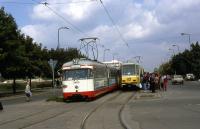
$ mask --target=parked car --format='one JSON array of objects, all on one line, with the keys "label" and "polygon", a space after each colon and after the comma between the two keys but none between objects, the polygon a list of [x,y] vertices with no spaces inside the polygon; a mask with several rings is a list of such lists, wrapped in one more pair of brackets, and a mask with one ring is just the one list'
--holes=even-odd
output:
[{"label": "parked car", "polygon": [[194,80],[195,78],[194,74],[190,73],[189,73],[187,74],[186,75],[186,80]]},{"label": "parked car", "polygon": [[173,75],[172,80],[172,84],[183,84],[184,82],[183,76],[181,75]]}]

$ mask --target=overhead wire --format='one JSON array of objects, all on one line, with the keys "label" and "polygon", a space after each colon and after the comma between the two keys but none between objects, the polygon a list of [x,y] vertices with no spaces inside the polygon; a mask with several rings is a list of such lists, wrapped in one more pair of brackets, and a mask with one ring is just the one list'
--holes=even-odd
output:
[{"label": "overhead wire", "polygon": [[81,0],[83,1],[78,1],[64,2],[52,2],[48,4],[73,4],[82,3],[93,2],[97,0]]},{"label": "overhead wire", "polygon": [[[83,1],[78,1],[64,2],[48,2],[49,5],[58,4],[75,4],[82,3],[93,2],[97,0],[81,0]],[[40,4],[44,3],[46,2],[40,2],[32,0],[31,1],[35,2],[33,3],[31,2],[27,2],[13,1],[1,1],[0,3],[5,4],[21,4],[19,5],[24,4],[36,4],[34,3]]]},{"label": "overhead wire", "polygon": [[[36,0],[30,0],[33,2],[17,2],[13,1],[1,2],[0,3],[7,4],[12,4],[27,5],[31,5],[35,4],[44,5],[46,7],[52,12],[59,17],[65,22],[70,25],[78,32],[84,35],[85,36],[90,37],[87,35],[80,29],[73,24],[64,17],[57,12],[57,11],[53,9],[48,5],[59,4],[67,4],[66,2],[60,3],[55,2],[55,3],[44,2],[40,2]],[[71,2],[69,3],[68,1],[69,4],[78,3],[91,2],[96,1],[98,0],[83,0],[81,1],[77,1]],[[105,45],[104,47],[102,47],[103,45],[99,42],[100,47],[106,49]],[[113,19],[112,22],[114,23]],[[112,20],[111,16],[110,17]]]},{"label": "overhead wire", "polygon": [[84,32],[73,24],[64,17],[58,13],[53,9],[49,6],[48,7],[49,3],[47,2],[45,2],[41,3],[37,1],[33,0],[31,0],[39,4],[41,4],[48,8],[49,10],[59,17],[68,24],[72,26],[76,31],[84,35],[86,35]]},{"label": "overhead wire", "polygon": [[122,41],[124,42],[127,47],[129,47],[128,43],[127,43],[119,29],[115,23],[109,12],[103,3],[103,1],[101,0],[99,0],[105,12],[110,20],[114,27],[117,31]]},{"label": "overhead wire", "polygon": [[21,4],[26,5],[31,5],[36,3],[26,2],[18,2],[10,1],[6,1],[4,2],[0,2],[0,3],[5,4],[16,4],[23,5]]},{"label": "overhead wire", "polygon": [[109,19],[113,25],[113,29],[114,27],[116,31],[117,30],[118,33],[120,38],[121,38],[122,41],[126,46],[129,50],[131,50],[131,52],[135,54],[136,55],[137,55],[135,51],[134,53],[134,51],[130,49],[130,47],[126,40],[124,38],[122,34],[117,26],[114,21],[108,10],[104,4],[102,0],[99,0],[103,8]]},{"label": "overhead wire", "polygon": [[[80,33],[84,35],[85,36],[90,37],[87,35],[80,29],[74,25],[64,17],[55,11],[55,10],[48,6],[50,4],[46,2],[44,2],[42,3],[35,0],[32,0],[32,1],[37,3],[38,4],[42,4],[50,10],[56,15],[59,17],[68,24],[69,24],[74,28]],[[100,46],[103,46],[101,44],[99,41]],[[90,0],[93,1],[97,1],[95,0]],[[88,0],[88,2],[89,2],[89,1]],[[103,48],[104,47],[102,47],[102,48]]]}]

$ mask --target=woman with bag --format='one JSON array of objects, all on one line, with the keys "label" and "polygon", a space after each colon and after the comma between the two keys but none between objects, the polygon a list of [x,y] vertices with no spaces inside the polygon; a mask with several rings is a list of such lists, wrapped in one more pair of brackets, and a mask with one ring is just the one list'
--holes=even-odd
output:
[{"label": "woman with bag", "polygon": [[27,84],[25,89],[26,101],[30,101],[30,98],[32,95],[30,88],[30,82],[31,81],[27,80]]}]

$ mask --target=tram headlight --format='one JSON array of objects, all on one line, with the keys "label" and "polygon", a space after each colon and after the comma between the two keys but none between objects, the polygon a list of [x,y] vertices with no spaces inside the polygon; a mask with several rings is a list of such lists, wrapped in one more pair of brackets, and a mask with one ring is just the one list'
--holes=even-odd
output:
[{"label": "tram headlight", "polygon": [[75,88],[76,89],[80,88],[76,85]]}]

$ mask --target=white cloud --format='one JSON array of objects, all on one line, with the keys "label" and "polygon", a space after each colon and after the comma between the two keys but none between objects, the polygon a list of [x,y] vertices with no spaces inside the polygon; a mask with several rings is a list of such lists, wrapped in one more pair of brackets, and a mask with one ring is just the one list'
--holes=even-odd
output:
[{"label": "white cloud", "polygon": [[[116,29],[112,26],[111,22],[106,14],[99,1],[66,4],[50,4],[49,6],[59,14],[72,23],[86,34],[77,34],[74,28],[57,16],[50,10],[43,5],[37,5],[33,7],[32,20],[33,25],[25,25],[22,29],[23,32],[33,37],[35,41],[43,43],[43,45],[49,48],[53,47],[55,48],[57,44],[57,29],[61,26],[68,26],[70,29],[66,31],[62,31],[61,40],[63,42],[62,46],[74,46],[79,47],[77,40],[84,37],[85,35],[93,37],[97,37],[100,39],[100,43],[111,50],[108,58],[112,59],[112,53],[118,53],[118,56],[123,57],[126,61],[130,56],[143,55],[143,65],[149,70],[151,70],[160,63],[163,59],[169,53],[168,48],[172,46],[175,43],[179,45],[183,51],[186,46],[188,48],[187,37],[181,37],[180,32],[187,32],[191,33],[195,31],[197,33],[200,29],[199,25],[200,19],[200,15],[199,10],[200,0],[160,0],[152,0],[136,1],[128,0],[124,1],[118,0],[114,2],[110,0],[103,0],[105,6],[109,11],[117,26],[125,39],[129,44],[129,49],[125,44],[120,37]],[[49,3],[66,3],[67,0],[48,0]],[[191,41],[193,39],[199,40],[198,36],[192,35]],[[99,55],[102,55],[103,48],[101,48]],[[75,2],[75,0],[68,0],[67,2]]]},{"label": "white cloud", "polygon": [[34,40],[37,36],[38,38],[39,33],[38,32],[34,27],[33,25],[29,25],[25,26],[22,28],[21,29],[24,34],[25,32],[25,34],[30,36],[34,38]]},{"label": "white cloud", "polygon": [[40,24],[36,25],[31,25],[23,26],[25,27],[21,28],[22,32],[29,36],[31,36],[34,40],[35,41],[38,43],[42,43],[44,47],[45,46],[49,48],[55,48],[57,44],[55,46],[55,40],[51,40],[53,39],[57,39],[56,34],[57,34],[56,30],[54,30],[55,27],[48,25],[43,24]]},{"label": "white cloud", "polygon": [[142,38],[146,36],[149,32],[148,28],[144,28],[144,27],[140,25],[131,24],[127,25],[124,29],[124,33],[125,31],[124,37],[127,39]]},{"label": "white cloud", "polygon": [[[144,12],[138,11],[141,13],[136,16],[133,17],[136,17],[132,20],[130,20],[134,22],[128,22],[128,23],[123,29],[124,34],[126,38],[130,40],[130,39],[134,39],[145,38],[152,34],[154,34],[155,30],[156,30],[162,27],[162,25],[159,25],[161,24],[157,21],[157,17],[154,14],[154,12],[148,11],[142,11]],[[130,15],[134,13],[135,12],[131,12]],[[137,17],[137,21],[136,19]]]},{"label": "white cloud", "polygon": [[[33,9],[33,12],[32,17],[36,19],[45,20],[58,20],[60,16],[64,18],[70,21],[70,20],[75,21],[79,21],[83,20],[87,18],[99,8],[96,8],[95,3],[97,4],[97,2],[93,0],[94,1],[83,2],[76,0],[67,0],[69,1],[63,0],[48,0],[47,3],[50,3],[46,6],[41,4],[40,5],[36,5]],[[59,16],[57,15],[61,15]],[[57,3],[59,4],[56,4]],[[58,14],[55,14],[56,13]]]},{"label": "white cloud", "polygon": [[[158,17],[159,21],[165,24],[170,24],[168,23],[174,22],[188,18],[190,17],[188,16],[192,16],[192,13],[195,13],[195,10],[198,11],[200,10],[198,8],[200,4],[200,0],[189,0],[191,1],[185,0],[163,0],[161,1],[160,1],[155,9],[156,14]],[[183,20],[182,22],[184,22]]]},{"label": "white cloud", "polygon": [[65,8],[61,8],[61,12],[67,16],[68,17],[72,18],[72,19],[77,21],[86,19],[87,18],[91,15],[92,11],[93,11],[96,9],[92,6],[95,4],[91,3],[86,3],[79,5],[75,4],[71,4],[68,6],[66,7],[68,8],[63,7]]},{"label": "white cloud", "polygon": [[40,5],[35,6],[33,9],[33,13],[31,14],[32,18],[36,19],[37,21],[37,19],[40,20],[54,20],[55,14],[46,7],[45,6],[40,4]]}]

